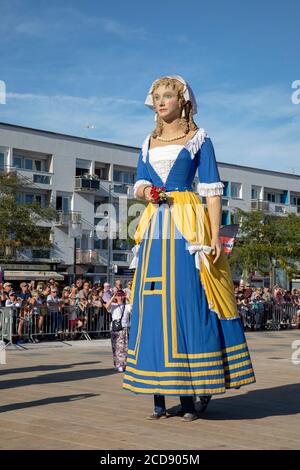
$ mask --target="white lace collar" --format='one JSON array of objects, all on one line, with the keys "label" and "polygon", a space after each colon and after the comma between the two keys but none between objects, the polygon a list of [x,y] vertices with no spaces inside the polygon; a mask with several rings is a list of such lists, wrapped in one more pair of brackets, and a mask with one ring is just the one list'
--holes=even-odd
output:
[{"label": "white lace collar", "polygon": [[[195,135],[184,145],[181,147],[187,148],[191,155],[192,160],[201,147],[203,142],[204,142],[205,137],[209,137],[204,128],[199,128]],[[151,135],[152,134],[148,134],[143,143],[142,147],[142,151],[143,161],[146,162],[146,159],[149,148],[149,143]],[[169,145],[173,145],[175,144],[171,144]],[[167,144],[166,147],[168,146]]]}]

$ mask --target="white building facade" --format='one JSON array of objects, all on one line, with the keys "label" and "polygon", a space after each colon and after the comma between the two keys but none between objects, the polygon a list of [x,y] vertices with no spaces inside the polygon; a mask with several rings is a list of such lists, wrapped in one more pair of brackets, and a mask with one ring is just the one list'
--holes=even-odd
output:
[{"label": "white building facade", "polygon": [[[43,272],[45,277],[52,275],[69,281],[74,272],[74,265],[76,260],[76,273],[95,281],[103,282],[116,276],[124,280],[132,278],[132,272],[128,269],[132,256],[130,239],[118,239],[110,240],[104,236],[99,238],[99,230],[107,225],[109,219],[106,204],[114,202],[116,209],[116,226],[118,226],[120,196],[132,196],[132,190],[136,175],[136,170],[139,148],[35,129],[0,122],[0,171],[15,171],[26,183],[18,195],[20,202],[38,202],[45,207],[50,204],[58,211],[55,223],[51,224],[53,248],[49,250],[32,249],[22,253],[16,253],[15,259],[9,263],[2,262],[0,252],[0,265],[5,279],[38,278],[38,272]],[[222,225],[234,223],[234,209],[238,207],[247,211],[258,209],[279,215],[284,215],[290,212],[300,214],[300,176],[237,165],[218,162],[221,179],[225,185],[222,203]],[[198,181],[195,177],[195,188]]]}]

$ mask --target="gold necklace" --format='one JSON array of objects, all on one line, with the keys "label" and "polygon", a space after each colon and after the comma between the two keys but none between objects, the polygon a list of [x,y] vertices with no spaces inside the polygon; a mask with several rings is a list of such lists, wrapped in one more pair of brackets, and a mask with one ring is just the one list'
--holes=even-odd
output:
[{"label": "gold necklace", "polygon": [[184,133],[180,135],[175,137],[169,138],[164,138],[160,136],[157,136],[157,139],[165,142],[168,142],[181,139],[186,136],[186,133]]}]

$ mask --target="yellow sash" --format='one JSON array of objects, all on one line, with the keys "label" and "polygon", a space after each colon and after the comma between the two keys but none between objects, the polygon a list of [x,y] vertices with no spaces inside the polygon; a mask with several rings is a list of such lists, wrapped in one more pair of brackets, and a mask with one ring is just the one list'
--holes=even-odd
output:
[{"label": "yellow sash", "polygon": [[[201,266],[199,273],[203,286],[205,290],[209,308],[216,312],[219,318],[229,320],[239,317],[237,306],[234,294],[234,287],[228,261],[223,249],[217,263],[213,264],[214,255],[208,254],[201,254],[208,260],[204,263],[202,257]],[[174,191],[168,193],[171,203],[171,215],[177,228],[184,238],[191,244],[198,244],[208,246],[211,244],[211,229],[208,211],[196,194],[191,191]],[[136,245],[140,245],[144,234],[153,215],[158,210],[158,206],[149,202],[146,207],[141,217],[134,236]],[[134,275],[132,290],[134,296],[134,289],[136,280]]]}]

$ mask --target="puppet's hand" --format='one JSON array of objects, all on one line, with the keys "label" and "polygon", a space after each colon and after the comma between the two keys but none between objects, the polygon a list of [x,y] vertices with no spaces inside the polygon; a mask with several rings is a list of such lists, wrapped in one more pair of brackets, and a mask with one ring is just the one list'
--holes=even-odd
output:
[{"label": "puppet's hand", "polygon": [[221,254],[222,249],[222,245],[220,240],[219,237],[215,237],[217,238],[212,238],[211,243],[212,252],[211,253],[214,257],[213,265],[214,264],[215,264],[219,258]]}]

